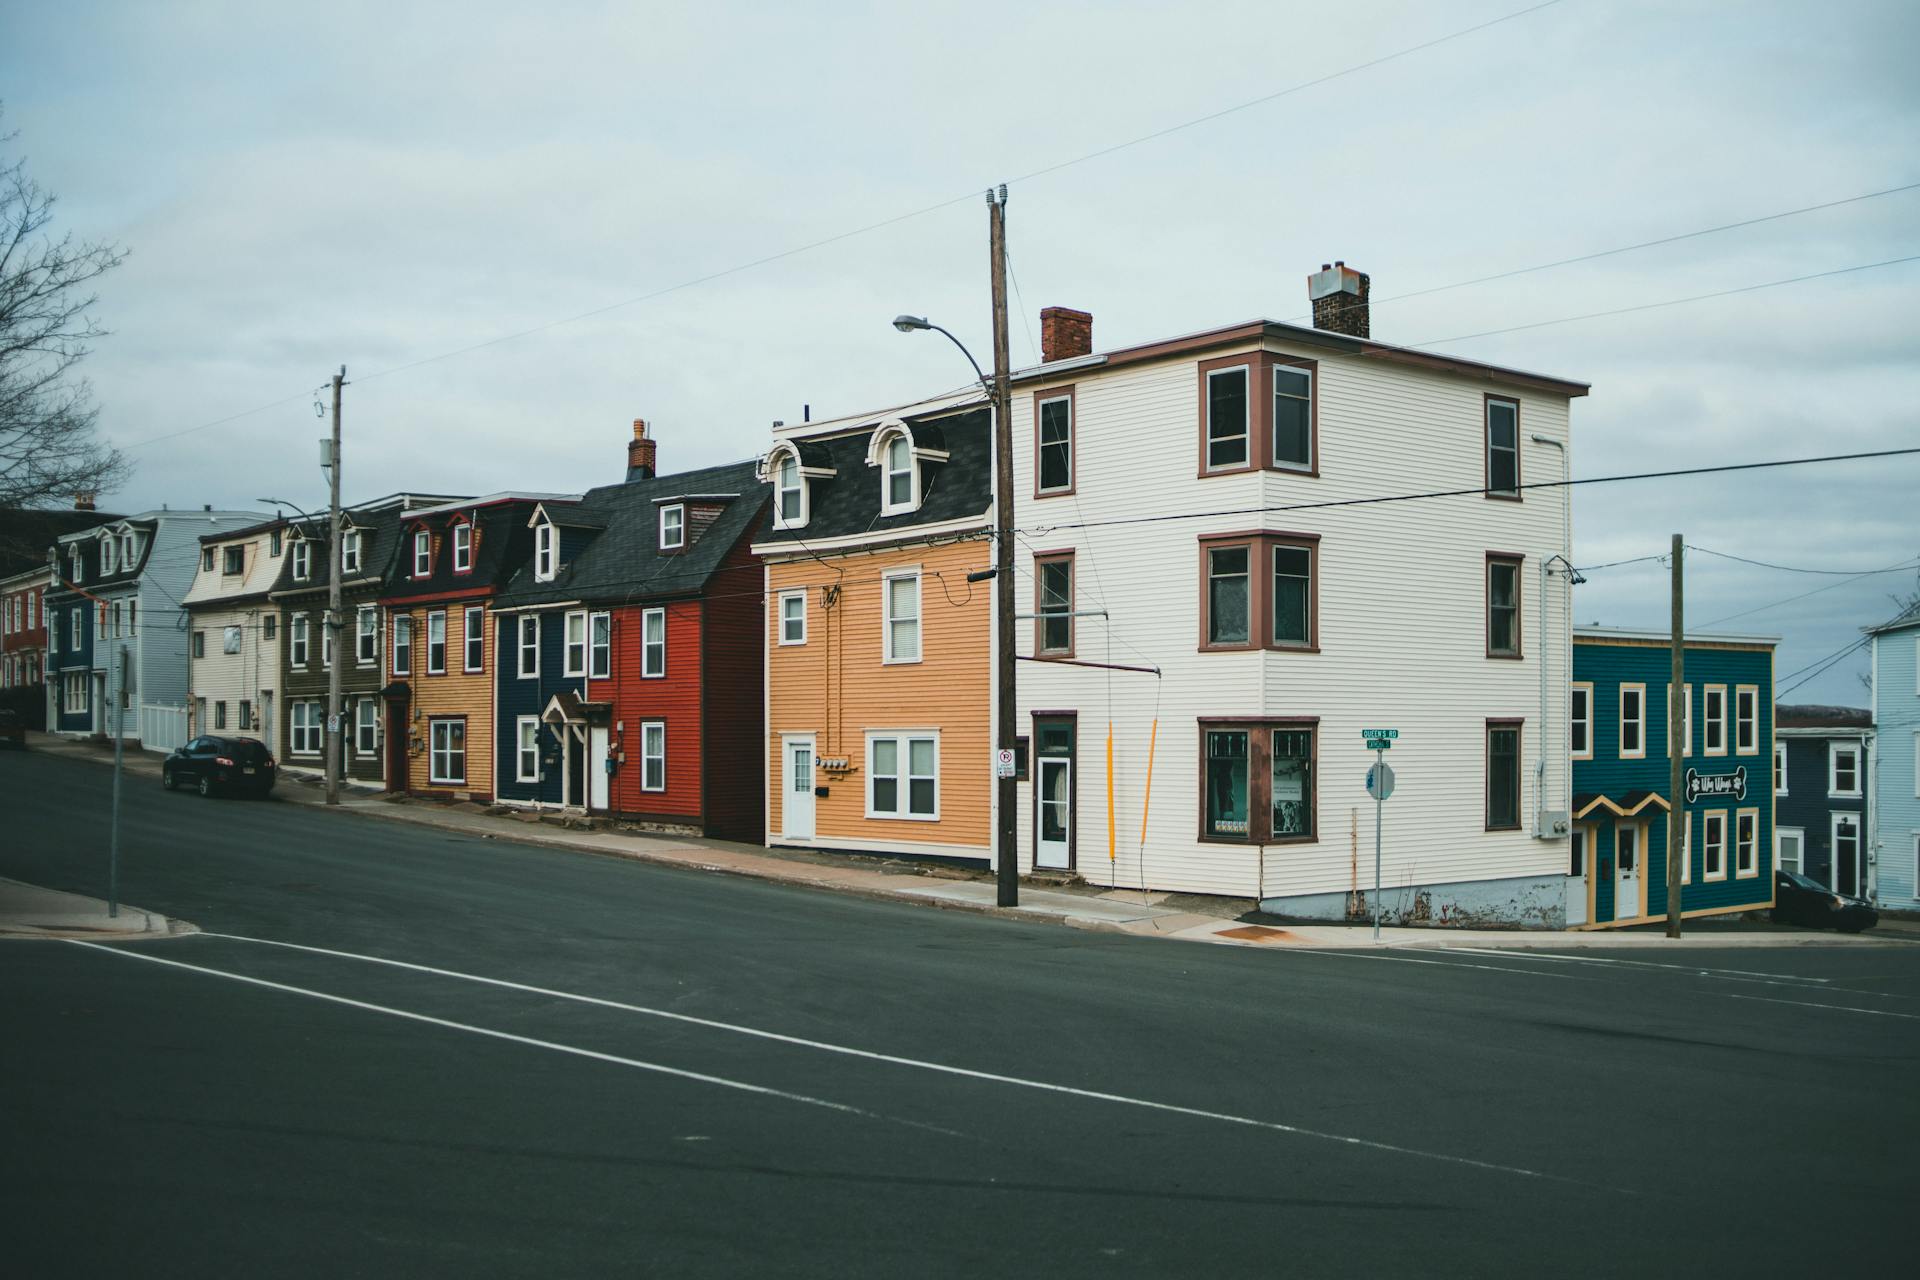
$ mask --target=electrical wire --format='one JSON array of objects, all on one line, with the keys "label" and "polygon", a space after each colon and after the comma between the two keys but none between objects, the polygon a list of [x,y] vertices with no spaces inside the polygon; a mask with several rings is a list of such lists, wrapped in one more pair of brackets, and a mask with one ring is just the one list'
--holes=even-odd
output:
[{"label": "electrical wire", "polygon": [[1777,608],[1841,587],[1865,577],[1920,569],[1920,558],[1910,562],[1856,575],[1792,596],[1763,605],[1724,616],[1698,625],[1703,629]]},{"label": "electrical wire", "polygon": [[1821,569],[1782,565],[1739,556],[1692,544],[1686,544],[1688,550],[1767,569],[1805,574],[1845,577],[1857,577],[1892,571],[1903,566],[1893,566],[1889,568],[1860,571]]}]

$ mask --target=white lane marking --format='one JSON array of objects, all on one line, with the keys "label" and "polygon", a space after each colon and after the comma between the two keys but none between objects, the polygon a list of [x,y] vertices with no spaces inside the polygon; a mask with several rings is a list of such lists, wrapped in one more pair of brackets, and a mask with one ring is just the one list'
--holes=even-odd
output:
[{"label": "white lane marking", "polygon": [[1770,1003],[1799,1007],[1851,1012],[1870,1015],[1920,1021],[1920,1014],[1903,1013],[1891,1011],[1767,997],[1754,996],[1728,992],[1713,992],[1712,994],[1729,999]]},{"label": "white lane marking", "polygon": [[1597,957],[1548,955],[1491,948],[1453,948],[1457,950],[1545,962],[1622,966],[1673,970],[1701,975],[1723,976],[1765,980],[1828,984],[1832,979],[1807,976],[1727,969],[1681,964]]},{"label": "white lane marking", "polygon": [[1599,981],[1599,979],[1560,973],[1552,973],[1495,965],[1476,964],[1472,962],[1417,958],[1404,954],[1403,947],[1389,946],[1391,954],[1342,949],[1323,949],[1303,948],[1291,949],[1291,954],[1373,960],[1444,967],[1455,969],[1474,969],[1520,975],[1578,981]]},{"label": "white lane marking", "polygon": [[866,1060],[988,1082],[1329,1141],[1343,1145],[1515,1175],[1634,1194],[1627,1191],[1541,1171],[1259,1119],[927,1061],[821,1041],[691,1015],[376,956],[240,935],[204,932],[197,937],[232,940],[366,962],[633,1013]]},{"label": "white lane marking", "polygon": [[463,1023],[217,969],[187,964],[120,947],[70,939],[71,944],[122,957],[224,978],[256,986],[431,1025],[736,1090],[795,1102],[871,1119],[890,1119],[849,1105],[754,1084]]}]

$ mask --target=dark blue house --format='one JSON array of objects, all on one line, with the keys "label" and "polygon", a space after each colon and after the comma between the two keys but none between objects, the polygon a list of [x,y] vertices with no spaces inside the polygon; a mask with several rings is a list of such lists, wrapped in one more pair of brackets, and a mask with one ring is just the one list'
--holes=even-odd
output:
[{"label": "dark blue house", "polygon": [[1817,705],[1783,705],[1776,707],[1776,739],[1773,756],[1773,785],[1776,809],[1776,854],[1780,868],[1800,871],[1843,895],[1866,897],[1869,885],[1868,825],[1874,733],[1873,715],[1868,709]]},{"label": "dark blue house", "polygon": [[104,690],[97,689],[93,671],[93,651],[95,603],[71,591],[49,592],[46,599],[46,624],[48,632],[47,682],[53,691],[53,719],[49,726],[52,731],[67,733],[91,733],[100,731]]},{"label": "dark blue house", "polygon": [[[1666,634],[1595,628],[1574,629],[1570,726],[1573,785],[1568,924],[1593,926],[1666,920],[1668,911],[1667,865],[1670,771],[1668,723],[1672,660]],[[1764,909],[1773,902],[1773,794],[1768,770],[1774,757],[1772,638],[1696,635],[1685,642],[1682,761],[1686,786],[1681,917]]]}]

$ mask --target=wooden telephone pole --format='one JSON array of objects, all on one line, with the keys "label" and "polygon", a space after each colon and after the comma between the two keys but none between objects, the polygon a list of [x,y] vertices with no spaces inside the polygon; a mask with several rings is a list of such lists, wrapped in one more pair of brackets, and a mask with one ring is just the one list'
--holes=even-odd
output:
[{"label": "wooden telephone pole", "polygon": [[1688,703],[1684,674],[1683,536],[1674,533],[1671,548],[1671,674],[1667,734],[1669,761],[1669,802],[1667,853],[1667,937],[1677,939],[1682,936],[1682,859],[1685,855],[1686,799],[1683,790],[1683,764],[1686,746],[1685,728]]},{"label": "wooden telephone pole", "polygon": [[328,606],[323,627],[323,645],[331,648],[331,659],[328,664],[328,691],[325,730],[325,804],[338,805],[340,798],[340,779],[343,751],[341,712],[343,667],[346,657],[343,645],[342,597],[341,466],[341,399],[346,370],[344,364],[332,379],[332,418],[330,447],[328,453],[330,479],[329,534],[326,544],[329,561]]},{"label": "wooden telephone pole", "polygon": [[[995,434],[995,660],[997,749],[1009,753],[1016,748],[1015,666],[1012,435],[1009,410],[1009,345],[1006,285],[1005,218],[1006,187],[988,191],[994,360],[992,411]],[[1017,830],[1017,784],[1012,770],[996,778],[996,821],[995,844],[997,904],[1004,908],[1018,905]]]}]

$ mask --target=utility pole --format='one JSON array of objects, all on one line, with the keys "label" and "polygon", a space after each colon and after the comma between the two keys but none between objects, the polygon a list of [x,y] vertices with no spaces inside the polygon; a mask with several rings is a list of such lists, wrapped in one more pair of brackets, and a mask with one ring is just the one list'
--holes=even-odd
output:
[{"label": "utility pole", "polygon": [[114,703],[114,769],[112,787],[108,881],[108,916],[115,919],[118,915],[117,885],[118,881],[119,835],[124,752],[124,720],[130,665],[128,648],[123,642],[118,650],[119,684]]},{"label": "utility pole", "polygon": [[[1013,524],[1014,520],[1012,438],[1009,408],[1009,343],[1006,286],[1005,219],[1006,186],[1001,185],[996,192],[989,189],[991,280],[994,363],[992,406],[995,435],[995,572],[996,608],[995,663],[998,750],[1011,753],[1016,747],[1016,730]],[[1018,905],[1017,832],[1017,784],[1013,771],[996,778],[997,808],[995,842],[998,906],[1011,907]]]},{"label": "utility pole", "polygon": [[323,645],[330,643],[332,657],[328,664],[328,691],[325,733],[325,804],[339,804],[342,751],[341,699],[344,658],[342,610],[341,451],[341,399],[346,370],[344,364],[332,380],[332,418],[330,447],[327,454],[330,476],[329,535],[326,543],[329,560],[328,608],[325,620]]},{"label": "utility pole", "polygon": [[1679,939],[1682,935],[1682,862],[1687,816],[1683,787],[1684,731],[1688,701],[1684,679],[1683,536],[1674,533],[1671,546],[1671,676],[1667,736],[1670,764],[1667,857],[1667,938]]}]

